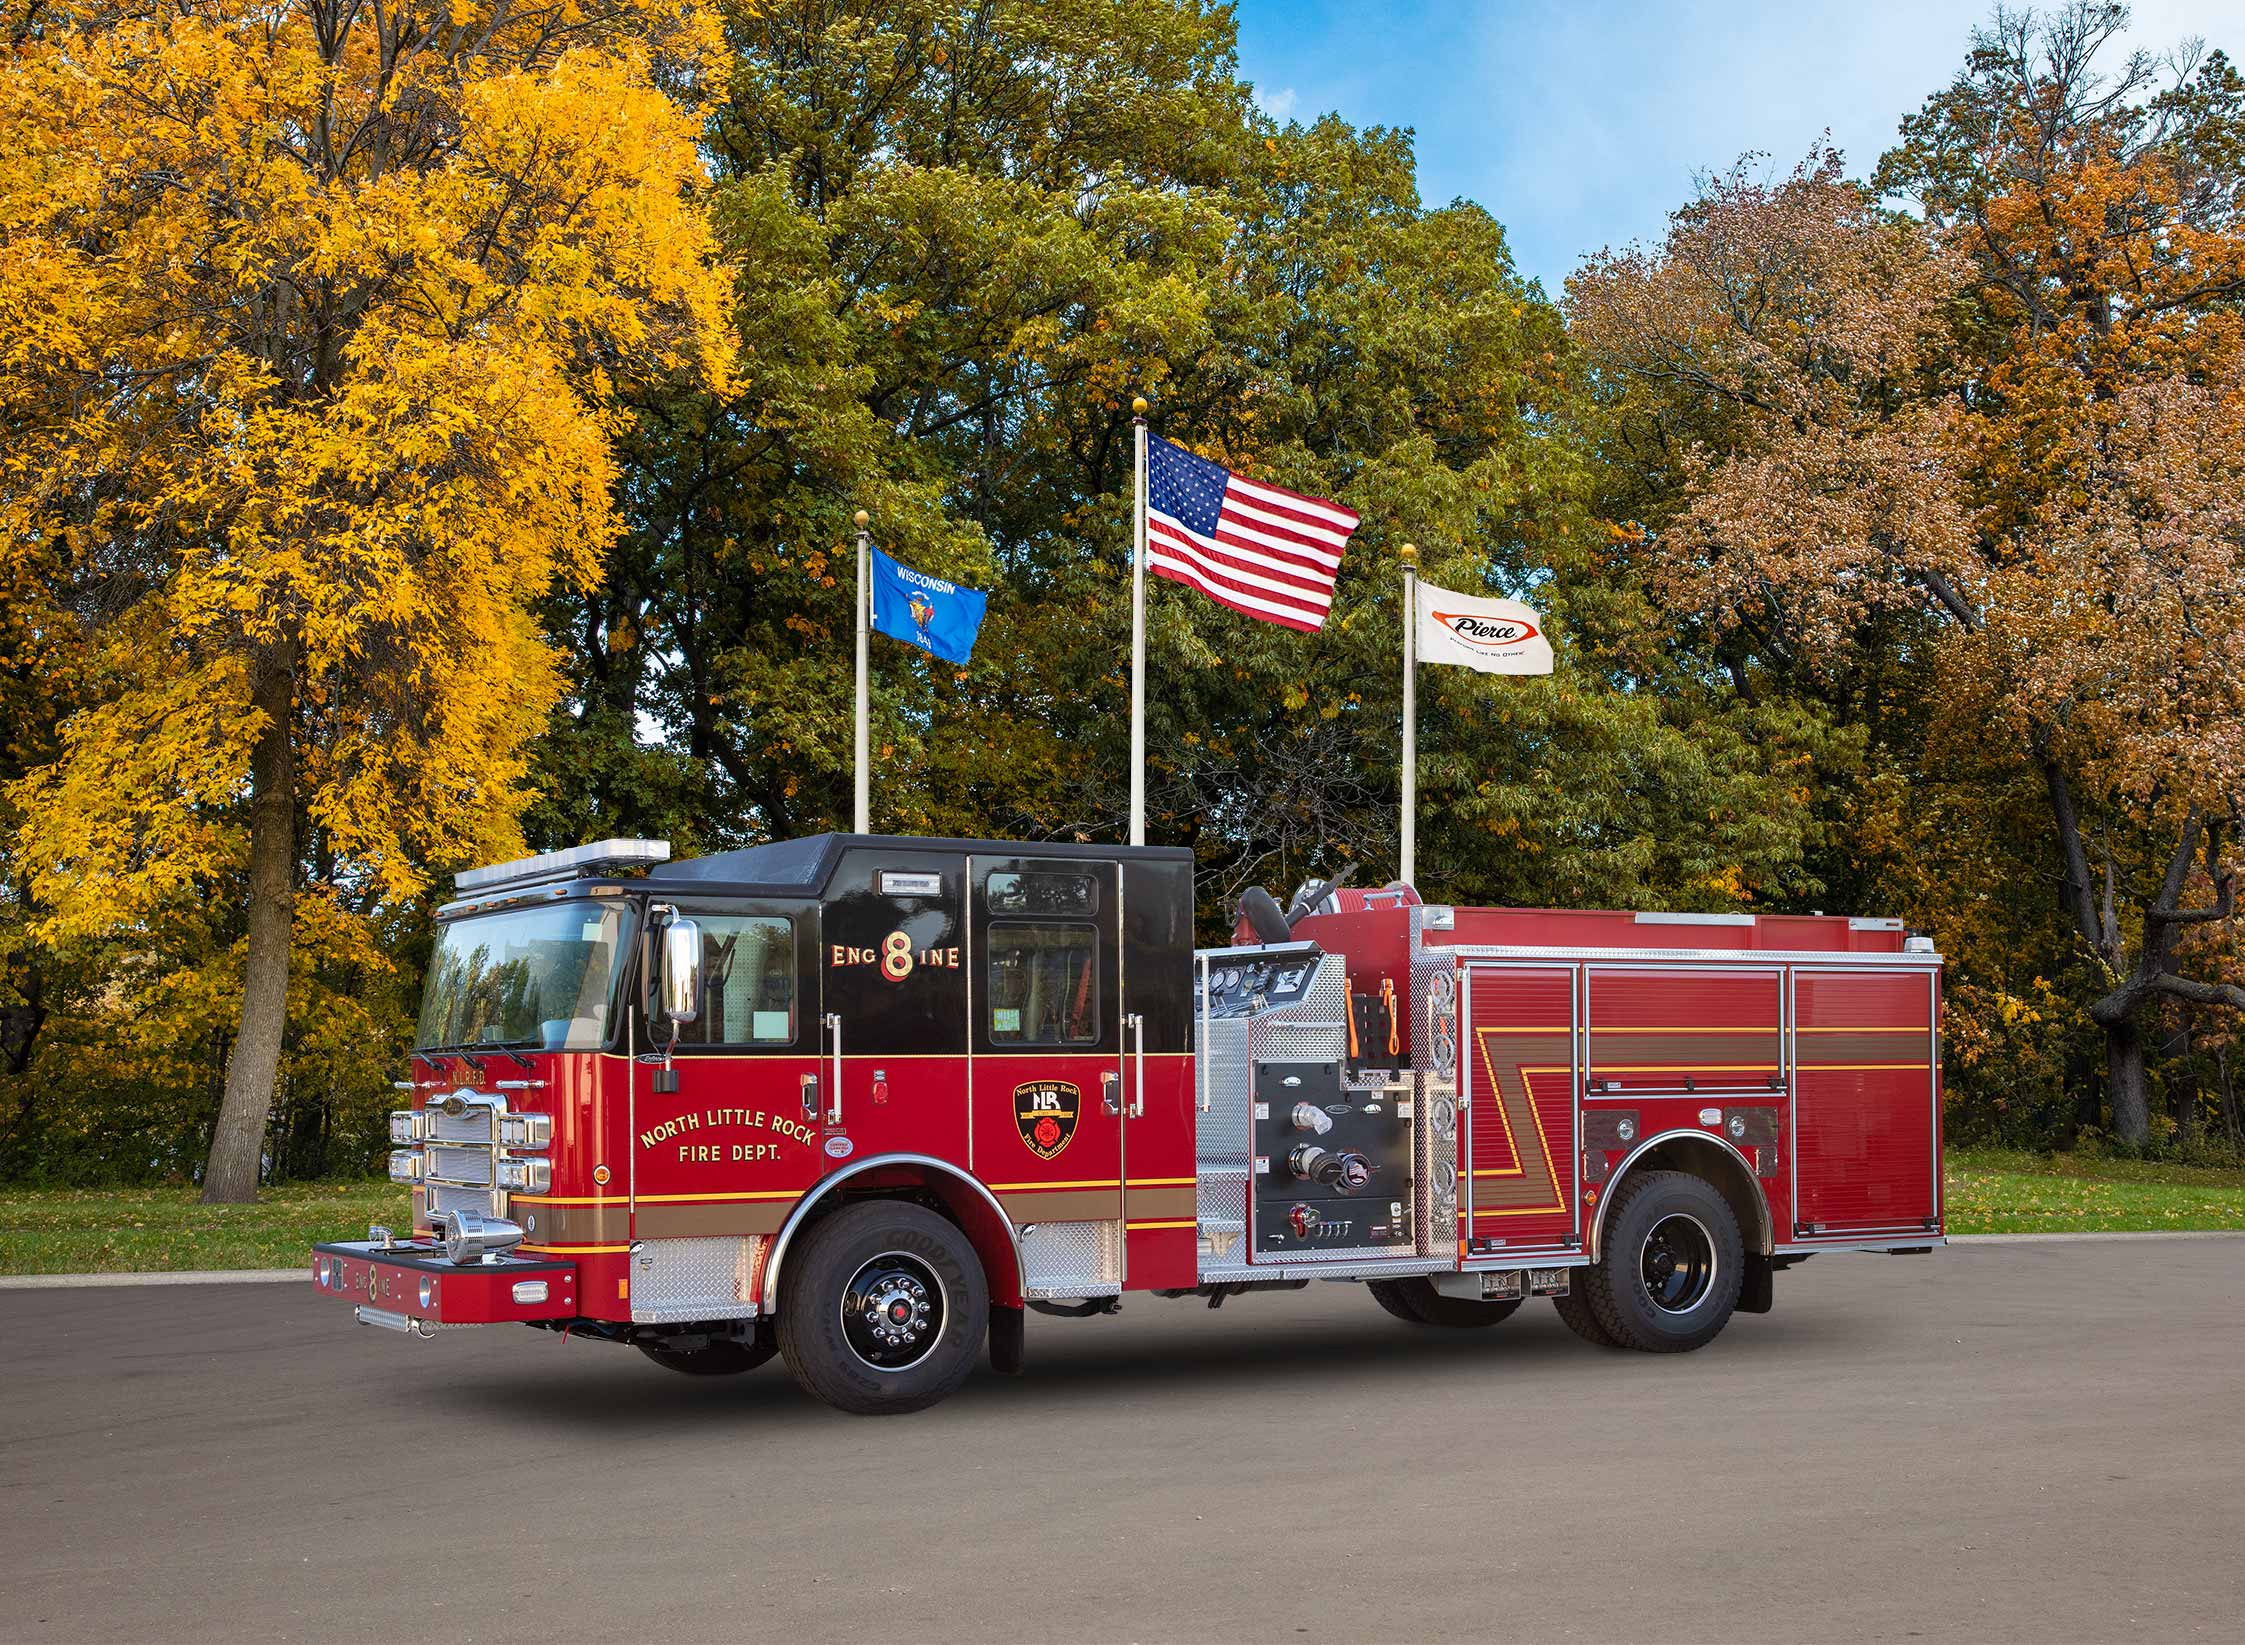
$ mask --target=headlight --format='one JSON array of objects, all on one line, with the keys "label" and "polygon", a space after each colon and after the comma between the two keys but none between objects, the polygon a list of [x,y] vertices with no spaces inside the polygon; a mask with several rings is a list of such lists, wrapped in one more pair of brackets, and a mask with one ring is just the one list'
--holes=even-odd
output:
[{"label": "headlight", "polygon": [[424,1163],[422,1154],[416,1150],[394,1150],[389,1154],[388,1175],[392,1181],[411,1183],[420,1181],[423,1175]]},{"label": "headlight", "polygon": [[503,1157],[498,1161],[498,1174],[499,1186],[506,1190],[536,1194],[546,1192],[551,1182],[551,1162],[542,1158],[530,1159]]},{"label": "headlight", "polygon": [[404,1144],[420,1140],[421,1136],[418,1112],[411,1110],[392,1111],[389,1116],[389,1138],[393,1143]]},{"label": "headlight", "polygon": [[502,1115],[499,1120],[500,1141],[505,1146],[514,1148],[541,1149],[551,1145],[552,1121],[550,1115],[534,1113]]}]

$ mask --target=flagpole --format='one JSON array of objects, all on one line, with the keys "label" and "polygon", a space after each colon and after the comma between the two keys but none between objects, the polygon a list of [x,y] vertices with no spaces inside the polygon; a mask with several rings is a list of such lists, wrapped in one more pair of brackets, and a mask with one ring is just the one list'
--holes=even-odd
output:
[{"label": "flagpole", "polygon": [[1149,405],[1143,397],[1134,397],[1132,404],[1135,440],[1132,563],[1132,625],[1129,844],[1145,845],[1145,733],[1144,688],[1146,625],[1147,466],[1148,460],[1146,413]]},{"label": "flagpole", "polygon": [[868,680],[869,672],[868,584],[869,558],[869,515],[862,509],[855,512],[856,541],[855,684],[854,729],[854,833],[868,834],[870,809]]},{"label": "flagpole", "polygon": [[1403,659],[1401,787],[1401,849],[1400,876],[1403,883],[1415,886],[1416,734],[1415,666],[1416,662],[1416,546],[1407,542],[1399,550],[1403,573]]}]

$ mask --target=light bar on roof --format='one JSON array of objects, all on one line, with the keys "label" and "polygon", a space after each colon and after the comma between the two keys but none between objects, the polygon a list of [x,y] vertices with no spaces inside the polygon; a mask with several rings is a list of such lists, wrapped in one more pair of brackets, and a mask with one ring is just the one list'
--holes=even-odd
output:
[{"label": "light bar on roof", "polygon": [[669,861],[671,853],[668,840],[611,839],[576,847],[542,853],[508,862],[461,871],[456,877],[457,892],[467,894],[570,878],[614,868],[644,868]]}]

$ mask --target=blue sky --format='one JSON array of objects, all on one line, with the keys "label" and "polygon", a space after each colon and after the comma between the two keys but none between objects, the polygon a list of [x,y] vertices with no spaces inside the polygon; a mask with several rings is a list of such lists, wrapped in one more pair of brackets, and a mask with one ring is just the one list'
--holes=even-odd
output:
[{"label": "blue sky", "polygon": [[[1303,121],[1334,110],[1353,123],[1415,127],[1422,195],[1431,204],[1462,196],[1480,203],[1505,225],[1518,265],[1553,294],[1587,251],[1660,235],[1668,211],[1688,197],[1694,173],[1723,168],[1747,150],[1767,151],[1782,168],[1805,156],[1828,128],[1858,174],[1873,165],[1901,120],[1962,64],[1971,29],[1994,9],[1975,0],[1798,0],[1786,5],[1754,0],[1582,0],[1238,0],[1241,69],[1270,113]],[[2148,0],[2137,5],[2131,43],[2163,53],[2193,35],[2245,56],[2245,21],[2236,0]]]}]

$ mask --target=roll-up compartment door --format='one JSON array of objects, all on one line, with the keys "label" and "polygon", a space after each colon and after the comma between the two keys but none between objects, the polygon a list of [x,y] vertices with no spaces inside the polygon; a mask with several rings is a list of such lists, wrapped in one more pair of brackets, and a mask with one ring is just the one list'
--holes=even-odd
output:
[{"label": "roll-up compartment door", "polygon": [[1935,1083],[1936,1048],[1932,982],[1927,972],[1803,972],[1795,976],[1797,1223],[1822,1233],[1927,1228],[1937,1215]]}]

